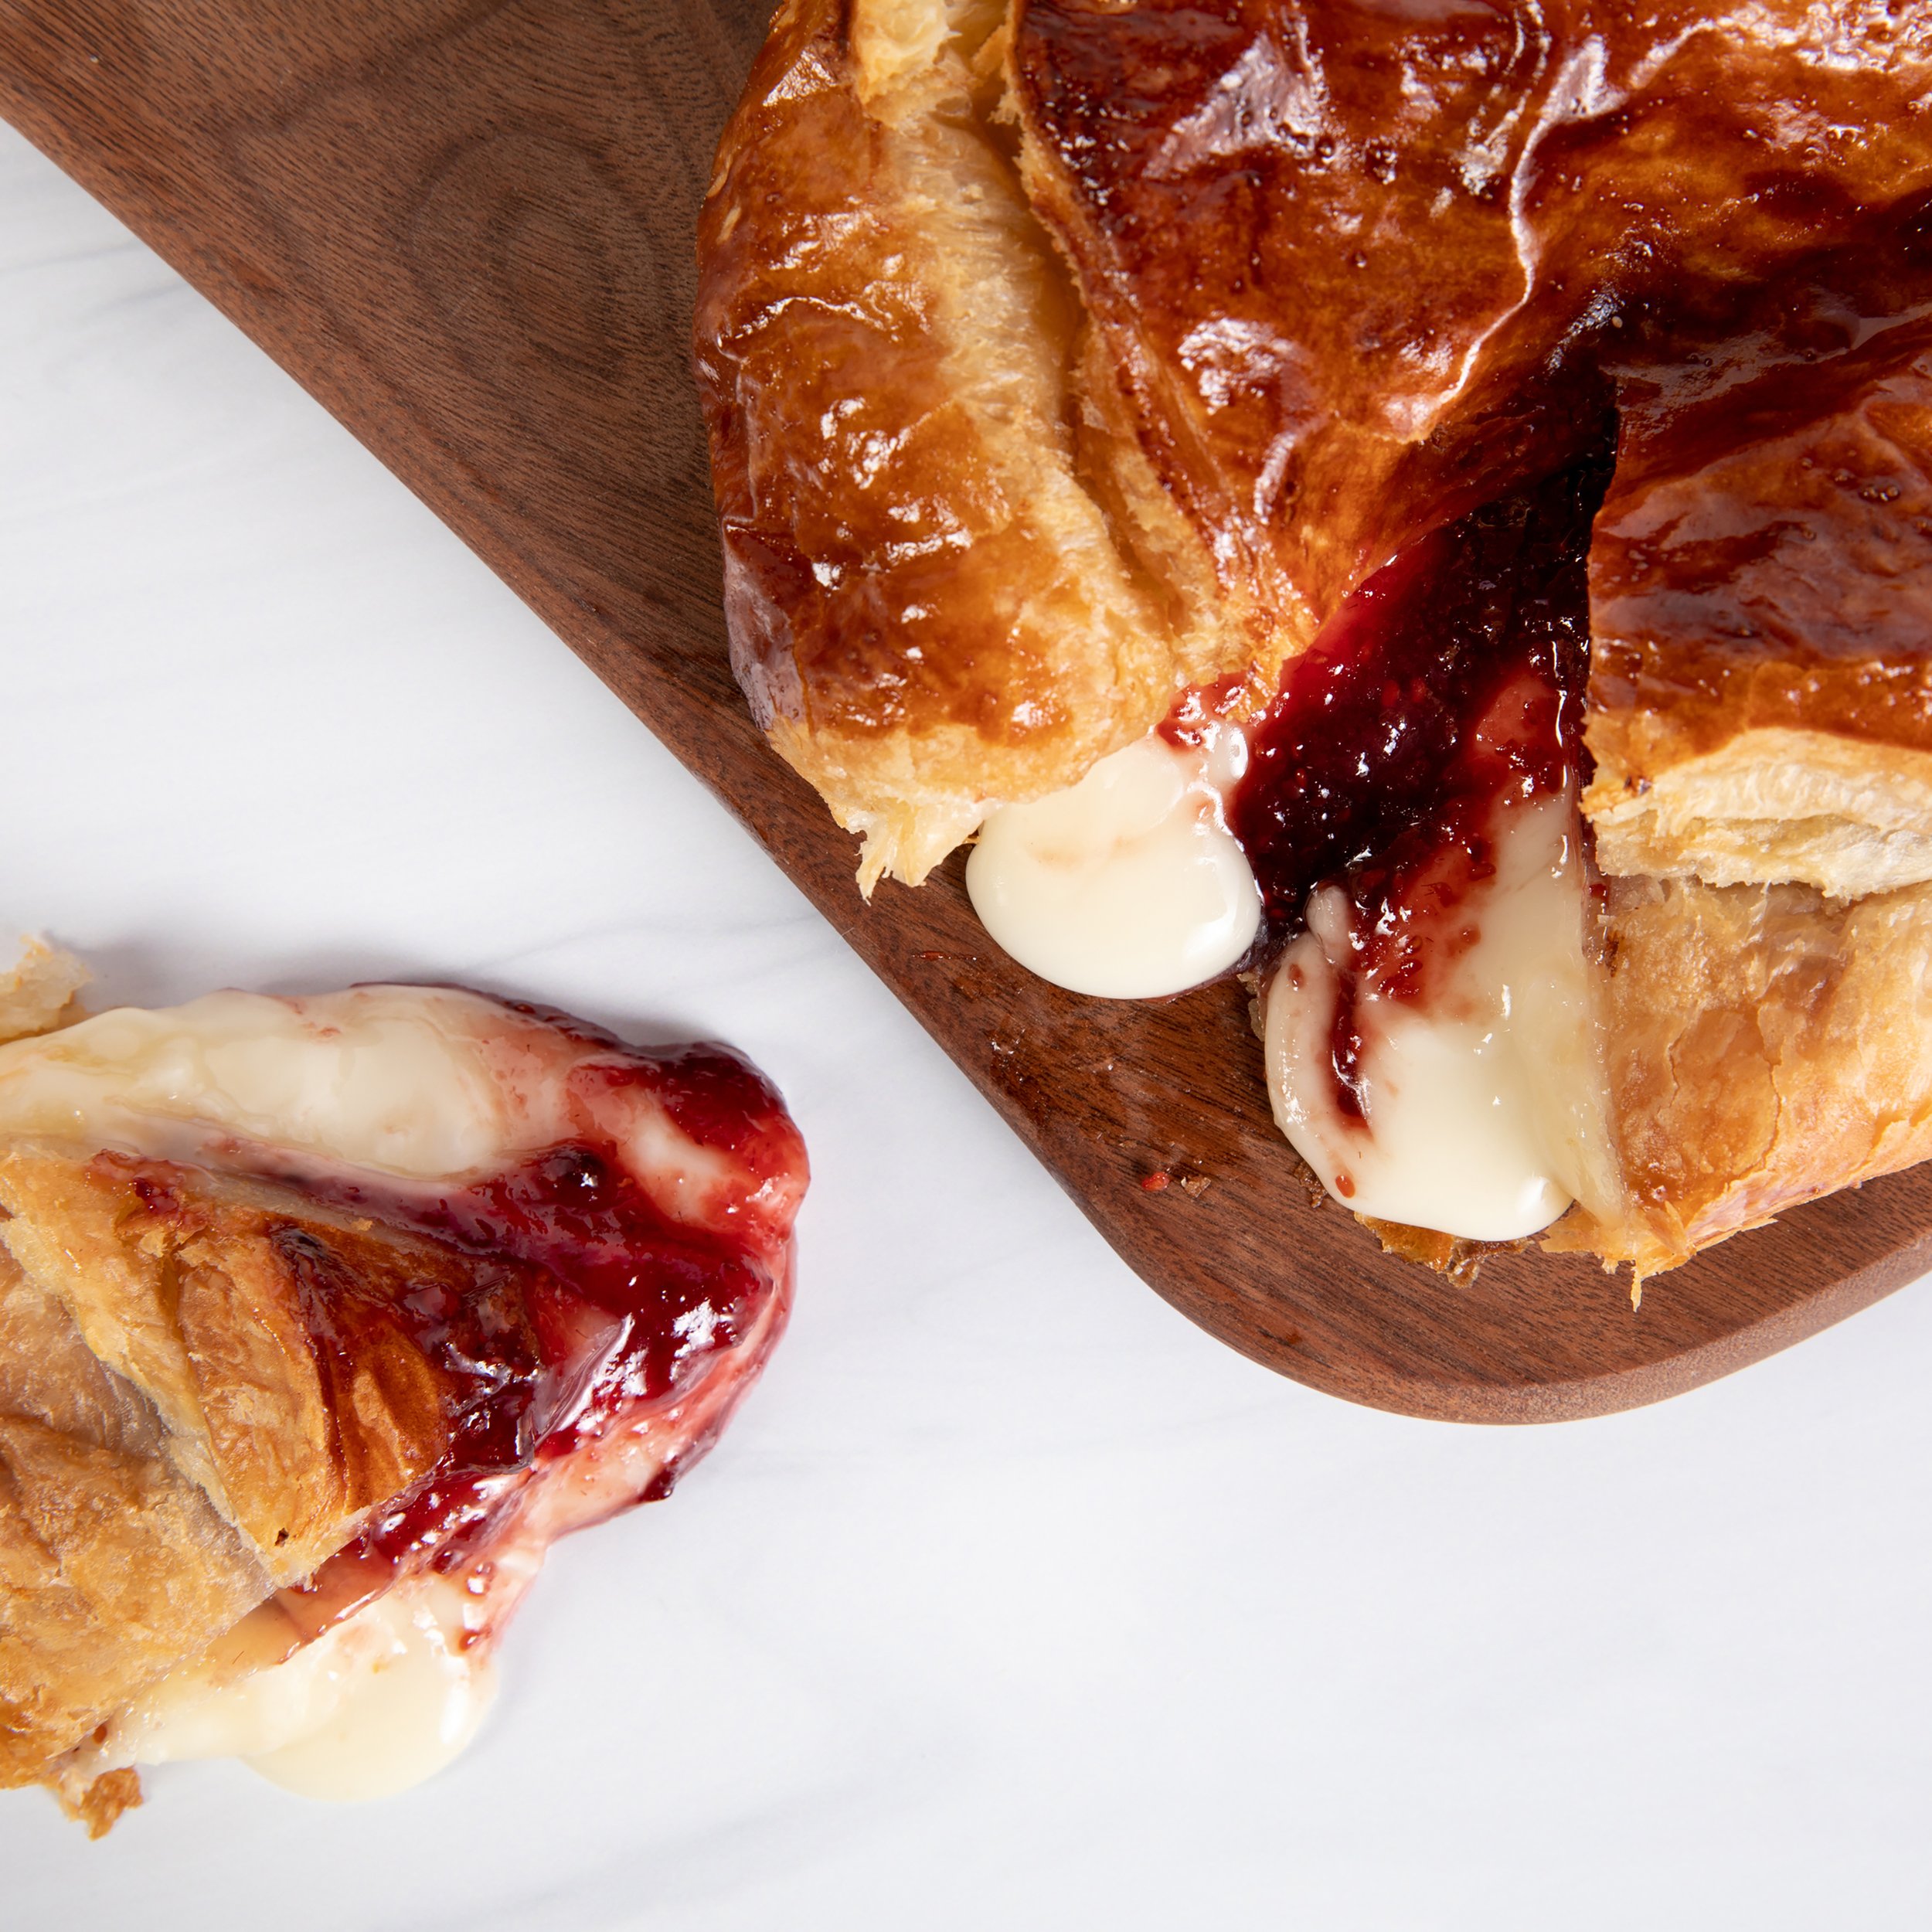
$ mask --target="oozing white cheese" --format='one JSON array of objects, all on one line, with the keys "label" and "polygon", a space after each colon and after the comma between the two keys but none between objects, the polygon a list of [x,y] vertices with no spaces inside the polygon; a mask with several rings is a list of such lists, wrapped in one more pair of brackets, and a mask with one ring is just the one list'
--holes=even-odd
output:
[{"label": "oozing white cheese", "polygon": [[228,1680],[191,1666],[169,1675],[117,1718],[104,1750],[114,1762],[151,1764],[229,1756],[243,1758],[267,1779],[305,1796],[338,1801],[386,1797],[420,1783],[450,1763],[474,1737],[495,1694],[495,1672],[483,1649],[466,1646],[465,1597],[455,1583],[429,1576],[396,1587],[281,1662]]},{"label": "oozing white cheese", "polygon": [[1359,1214],[1466,1238],[1501,1241],[1545,1229],[1577,1197],[1592,1203],[1607,1198],[1611,1158],[1583,937],[1583,879],[1566,798],[1516,807],[1495,825],[1498,872],[1467,909],[1480,934],[1425,1004],[1394,998],[1372,978],[1357,990],[1363,1121],[1348,1118],[1338,1106],[1332,1026],[1349,954],[1348,902],[1334,887],[1317,892],[1308,908],[1308,930],[1288,949],[1270,983],[1266,1004],[1267,1057],[1271,1102],[1278,1124],[1332,1195]]},{"label": "oozing white cheese", "polygon": [[1234,965],[1253,942],[1260,920],[1260,898],[1245,855],[1226,827],[1223,801],[1246,764],[1246,740],[1232,727],[1214,727],[1200,748],[1176,748],[1155,733],[1100,760],[1073,787],[1036,801],[1001,808],[987,818],[967,866],[967,887],[981,921],[996,943],[1028,971],[1075,992],[1116,998],[1162,996],[1183,991]]},{"label": "oozing white cheese", "polygon": [[39,1134],[155,1152],[171,1126],[181,1151],[209,1131],[400,1175],[426,1178],[449,1176],[498,1164],[511,1129],[504,1097],[479,1047],[477,1003],[468,996],[429,989],[369,988],[302,1002],[234,992],[216,992],[175,1009],[114,1010],[58,1032],[0,1047],[0,1134]]},{"label": "oozing white cheese", "polygon": [[640,1083],[590,1083],[573,1090],[570,1074],[603,1049],[479,996],[453,989],[373,985],[301,999],[220,992],[173,1009],[115,1009],[56,1032],[0,1045],[0,1137],[39,1138],[162,1158],[222,1160],[222,1144],[240,1141],[398,1178],[437,1180],[499,1171],[594,1124],[628,1151],[632,1174],[670,1213],[702,1219],[713,1189],[731,1182],[735,1170],[728,1158],[690,1141]]}]

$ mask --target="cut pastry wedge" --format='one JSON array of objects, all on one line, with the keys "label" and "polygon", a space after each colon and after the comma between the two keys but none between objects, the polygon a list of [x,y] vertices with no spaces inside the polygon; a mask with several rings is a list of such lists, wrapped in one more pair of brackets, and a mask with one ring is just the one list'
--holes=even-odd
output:
[{"label": "cut pastry wedge", "polygon": [[43,954],[15,979],[15,1022],[69,1021],[0,1046],[0,1784],[46,1784],[97,1833],[138,1795],[138,1765],[213,1755],[239,1755],[291,1787],[334,1798],[383,1794],[429,1775],[466,1743],[488,1704],[495,1641],[556,1537],[665,1494],[716,1438],[781,1331],[791,1285],[791,1224],[807,1179],[802,1144],[770,1087],[724,1047],[641,1050],[566,1015],[446,987],[368,986],[300,999],[221,992],[177,1009],[71,1019],[72,976]]}]

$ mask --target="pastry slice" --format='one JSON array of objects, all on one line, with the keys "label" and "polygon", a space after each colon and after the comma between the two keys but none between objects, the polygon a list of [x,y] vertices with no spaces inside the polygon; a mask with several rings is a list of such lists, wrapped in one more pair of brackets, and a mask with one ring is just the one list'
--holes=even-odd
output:
[{"label": "pastry slice", "polygon": [[[168,1012],[111,1012],[0,1045],[0,1784],[46,1784],[97,1833],[138,1795],[136,1764],[218,1754],[241,1755],[281,1782],[327,1797],[378,1794],[427,1776],[468,1741],[488,1702],[493,1645],[554,1537],[662,1495],[713,1440],[780,1333],[791,1286],[791,1225],[806,1179],[802,1147],[776,1095],[746,1063],[718,1046],[641,1051],[566,1016],[452,988],[368,986],[300,1000],[223,992]],[[15,1020],[50,1021],[60,976],[16,992]]]}]

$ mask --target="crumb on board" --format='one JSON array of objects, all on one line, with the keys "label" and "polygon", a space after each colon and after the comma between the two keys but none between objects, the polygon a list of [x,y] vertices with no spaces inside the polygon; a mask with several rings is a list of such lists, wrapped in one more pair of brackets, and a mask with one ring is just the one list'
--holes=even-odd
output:
[{"label": "crumb on board", "polygon": [[1464,1286],[1474,1281],[1485,1257],[1495,1253],[1519,1251],[1526,1243],[1522,1240],[1488,1242],[1470,1240],[1361,1215],[1357,1217],[1375,1235],[1386,1252],[1427,1267]]}]

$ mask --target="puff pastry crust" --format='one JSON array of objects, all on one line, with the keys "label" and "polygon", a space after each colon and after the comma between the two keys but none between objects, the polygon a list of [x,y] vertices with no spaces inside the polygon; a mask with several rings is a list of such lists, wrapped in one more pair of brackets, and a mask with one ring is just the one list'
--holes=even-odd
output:
[{"label": "puff pastry crust", "polygon": [[1020,189],[993,106],[1003,89],[1000,8],[807,3],[784,8],[723,145],[702,225],[697,367],[711,432],[734,665],[761,726],[865,845],[861,885],[889,874],[915,883],[977,826],[991,801],[1051,791],[1157,723],[1179,688],[1242,669],[1267,653],[1267,625],[1221,594],[1209,539],[1178,511],[1145,456],[1114,374],[1084,328],[1052,244]]},{"label": "puff pastry crust", "polygon": [[1932,879],[1932,324],[1883,316],[1870,341],[1817,369],[1776,366],[1675,412],[1627,403],[1616,474],[1590,550],[1593,655],[1587,740],[1597,769],[1585,799],[1602,868],[1616,874],[1670,873],[1716,883],[1798,882],[1845,900]]},{"label": "puff pastry crust", "polygon": [[1927,1065],[1922,890],[1932,862],[1932,13],[1838,0],[1720,6],[1369,7],[1298,0],[788,0],[725,139],[702,227],[697,352],[724,530],[728,609],[738,672],[772,741],[867,841],[860,877],[917,879],[993,805],[1059,789],[1156,723],[1182,689],[1219,681],[1258,705],[1352,592],[1431,532],[1590,454],[1612,420],[1616,464],[1589,548],[1588,820],[1603,900],[1602,1048],[1626,1207],[1573,1214],[1552,1240],[1655,1270],[1794,1202],[1921,1158]]},{"label": "puff pastry crust", "polygon": [[1711,886],[1692,879],[1644,877],[1611,882],[1605,915],[1611,949],[1604,978],[1608,1084],[1615,1138],[1624,1168],[1628,1204],[1621,1219],[1573,1213],[1545,1240],[1554,1250],[1594,1252],[1654,1274],[1819,1194],[1863,1182],[1932,1157],[1932,886],[1915,886],[1846,903],[1801,885]]},{"label": "puff pastry crust", "polygon": [[19,1149],[0,1156],[0,1784],[36,1781],[143,1686],[207,1645],[277,1589],[302,1581],[351,1539],[374,1506],[398,1495],[434,1467],[448,1441],[443,1378],[399,1330],[355,1335],[320,1311],[473,1287],[477,1264],[447,1250],[331,1221],[299,1201],[178,1174],[164,1199],[134,1164]]},{"label": "puff pastry crust", "polygon": [[1279,0],[1111,5],[1091,0],[800,0],[784,9],[723,145],[703,227],[698,355],[726,539],[728,605],[740,674],[776,745],[869,839],[863,876],[917,878],[992,804],[1056,789],[1152,724],[1182,686],[1251,671],[1264,688],[1349,592],[1417,536],[1568,459],[1603,403],[1620,411],[1624,443],[1593,561],[1600,659],[1591,692],[1592,813],[1610,869],[1805,881],[1843,896],[1925,876],[1919,834],[1930,720],[1924,628],[1926,274],[1916,236],[1932,176],[1932,27],[1919,12],[1838,5],[1392,12]]}]

